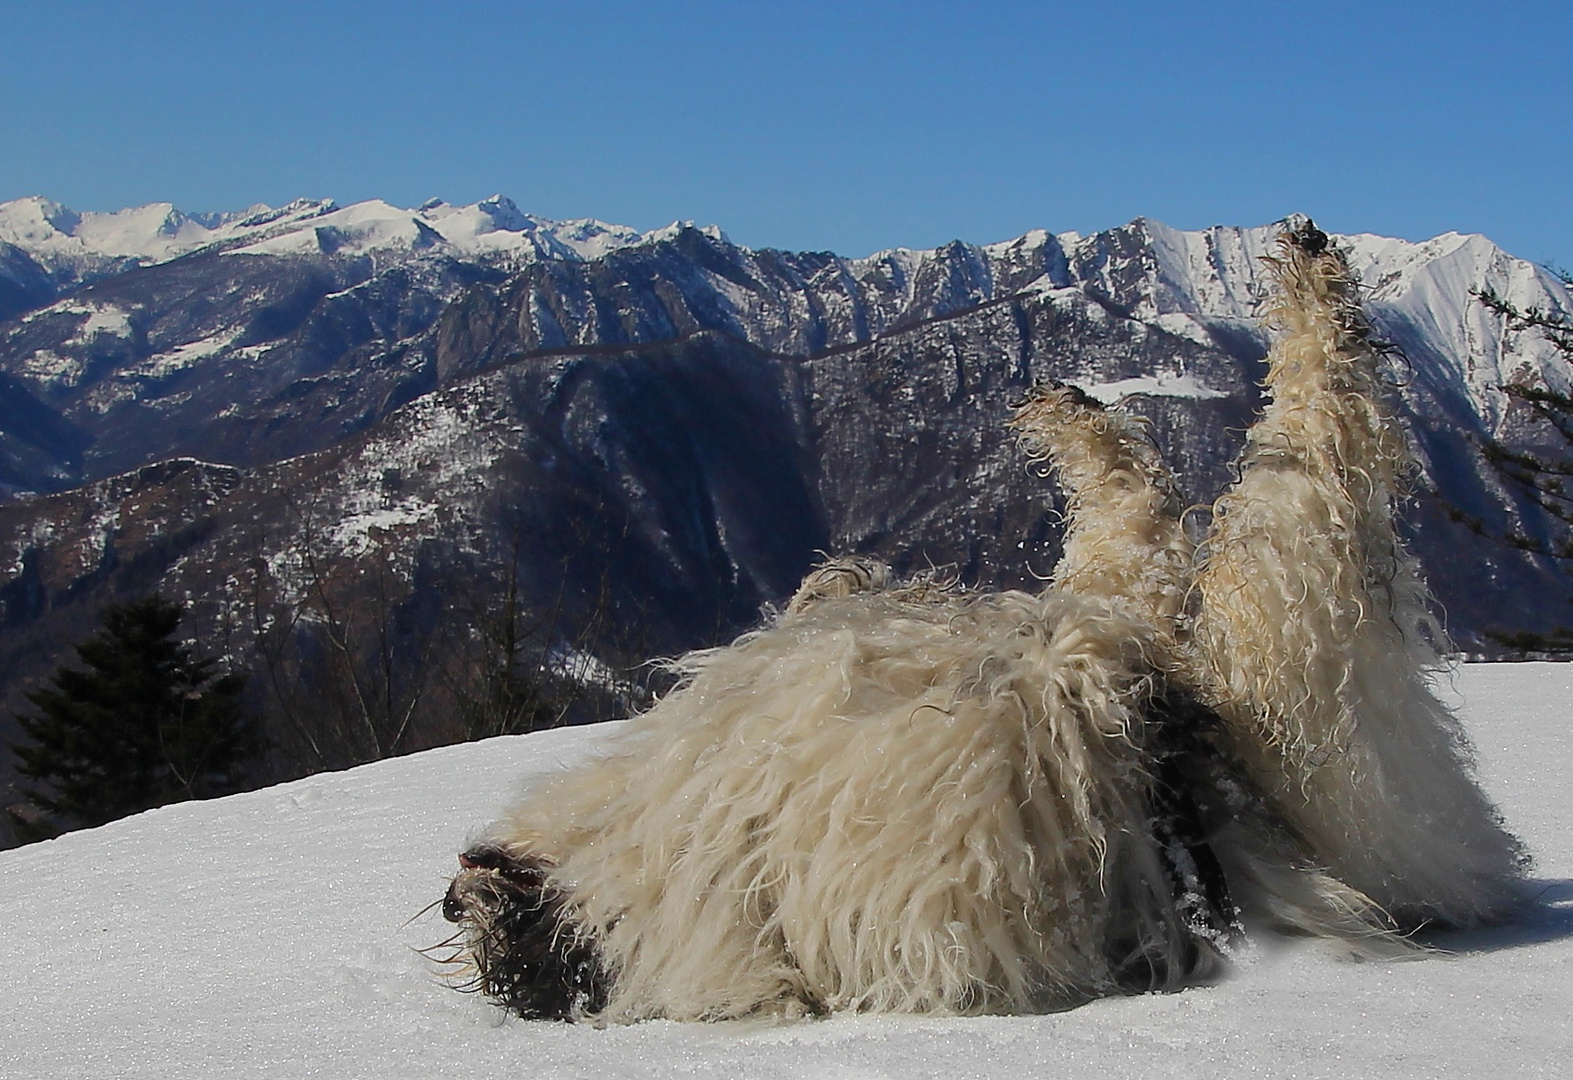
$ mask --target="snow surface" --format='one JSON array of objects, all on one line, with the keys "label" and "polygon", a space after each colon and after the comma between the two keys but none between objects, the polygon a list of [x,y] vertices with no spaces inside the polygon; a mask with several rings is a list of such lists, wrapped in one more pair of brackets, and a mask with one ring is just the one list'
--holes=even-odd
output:
[{"label": "snow surface", "polygon": [[210,802],[178,805],[0,855],[6,931],[0,938],[0,1077],[377,1078],[454,1076],[761,1078],[872,1080],[885,1077],[990,1078],[1051,1077],[1564,1077],[1573,1069],[1573,732],[1567,722],[1573,664],[1468,665],[1455,677],[1486,785],[1537,857],[1542,906],[1519,925],[1445,938],[1452,955],[1394,964],[1354,964],[1331,959],[1309,943],[1277,944],[1247,951],[1224,982],[1175,994],[1104,1000],[1056,1016],[969,1018],[850,1016],[795,1023],[645,1024],[611,1029],[518,1020],[444,985],[417,949],[449,933],[435,909],[460,847],[523,783],[583,758],[615,725],[563,730],[450,747]]}]

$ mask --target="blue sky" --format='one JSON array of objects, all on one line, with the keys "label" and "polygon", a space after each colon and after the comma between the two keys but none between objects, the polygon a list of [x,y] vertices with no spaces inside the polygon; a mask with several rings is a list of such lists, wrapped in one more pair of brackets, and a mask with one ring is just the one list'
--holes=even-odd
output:
[{"label": "blue sky", "polygon": [[1369,231],[1418,239],[1449,230],[1484,233],[1521,257],[1572,265],[1573,1],[1233,3],[834,3],[174,3],[0,2],[0,200],[39,193],[84,210],[168,200],[190,210],[228,209],[303,196],[416,204],[432,196],[467,203],[500,190],[529,211],[555,217],[591,216],[648,229],[679,218],[718,224],[742,244],[865,254],[878,248],[1006,239],[1033,227],[1090,232],[1146,215],[1182,228],[1265,223],[1299,209],[1337,232]]}]

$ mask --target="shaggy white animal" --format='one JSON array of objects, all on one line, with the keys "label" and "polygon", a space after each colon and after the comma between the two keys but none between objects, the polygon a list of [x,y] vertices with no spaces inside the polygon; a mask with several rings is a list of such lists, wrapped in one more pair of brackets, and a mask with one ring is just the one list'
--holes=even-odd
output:
[{"label": "shaggy white animal", "polygon": [[[969,593],[931,580],[899,584],[873,559],[836,559],[813,571],[782,614],[729,646],[684,657],[681,686],[630,725],[609,754],[533,791],[462,863],[445,903],[479,988],[524,1016],[699,1019],[860,1009],[936,1012],[1040,1011],[1110,992],[1174,987],[1211,975],[1240,915],[1350,941],[1392,945],[1395,913],[1467,922],[1500,914],[1514,894],[1518,851],[1465,771],[1461,736],[1424,681],[1424,593],[1392,531],[1391,498],[1402,447],[1375,398],[1374,361],[1341,264],[1309,225],[1287,238],[1280,263],[1286,336],[1273,353],[1274,407],[1253,430],[1242,482],[1221,503],[1199,587],[1171,481],[1143,426],[1064,387],[1032,393],[1015,418],[1033,455],[1048,460],[1069,495],[1070,526],[1054,584],[1041,595]],[[1197,598],[1194,641],[1185,607]],[[1194,704],[1197,690],[1225,719]]]},{"label": "shaggy white animal", "polygon": [[1068,1004],[1135,978],[1144,989],[1198,963],[1164,853],[1149,824],[1149,780],[1142,767],[1149,722],[1137,705],[1150,694],[1151,629],[1095,603],[1061,593],[969,595],[918,600],[875,594],[823,601],[727,647],[685,658],[686,685],[637,721],[613,756],[537,792],[511,813],[500,834],[511,852],[545,856],[574,926],[589,928],[611,977],[608,1016],[714,1018],[768,1010],[1021,1011]]},{"label": "shaggy white animal", "polygon": [[[535,1007],[540,959],[525,986],[490,964],[489,991],[527,1013],[600,1012],[609,1018],[699,1018],[854,1009],[939,1012],[1042,1011],[1119,989],[1175,986],[1211,970],[1229,919],[1219,873],[1207,882],[1185,846],[1186,821],[1153,828],[1165,794],[1155,790],[1153,701],[1173,632],[1155,630],[1152,615],[1172,608],[1177,582],[1164,582],[1122,609],[1057,588],[1040,595],[967,593],[930,580],[895,585],[881,563],[836,559],[812,572],[785,611],[766,628],[680,662],[684,685],[630,725],[612,754],[533,792],[468,860],[449,899],[479,954],[518,950],[521,937],[570,935],[586,951],[567,978],[577,999],[565,1009]],[[1120,518],[1146,538],[1158,503],[1134,491],[1153,478],[1127,471],[1135,426],[1066,390],[1034,395],[1017,417],[1044,454],[1056,459],[1076,443],[1084,467],[1066,472],[1072,498],[1105,511],[1076,519],[1109,535]],[[514,871],[530,891],[515,904],[553,909],[544,923],[498,930],[499,875]],[[1143,578],[1145,542],[1126,545],[1130,566],[1105,558],[1102,571],[1121,581]],[[1093,552],[1073,528],[1071,551]],[[1083,443],[1108,452],[1103,468]]]}]

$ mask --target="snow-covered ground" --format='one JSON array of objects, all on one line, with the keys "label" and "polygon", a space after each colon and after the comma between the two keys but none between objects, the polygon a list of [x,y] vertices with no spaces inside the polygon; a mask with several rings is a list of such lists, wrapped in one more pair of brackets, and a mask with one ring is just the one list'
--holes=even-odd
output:
[{"label": "snow-covered ground", "polygon": [[435,1077],[444,1076],[782,1078],[1201,1077],[1566,1077],[1573,1068],[1573,664],[1469,665],[1454,680],[1487,786],[1537,857],[1542,906],[1520,925],[1448,938],[1452,955],[1396,964],[1353,964],[1329,959],[1309,944],[1281,944],[1246,953],[1224,983],[1180,993],[1101,1001],[1055,1016],[963,1019],[850,1016],[803,1023],[687,1025],[659,1022],[612,1029],[521,1021],[445,986],[417,950],[449,932],[435,909],[458,849],[523,782],[583,757],[606,728],[578,729],[451,747],[207,803],[174,806],[0,855],[0,1077],[29,1078]]}]

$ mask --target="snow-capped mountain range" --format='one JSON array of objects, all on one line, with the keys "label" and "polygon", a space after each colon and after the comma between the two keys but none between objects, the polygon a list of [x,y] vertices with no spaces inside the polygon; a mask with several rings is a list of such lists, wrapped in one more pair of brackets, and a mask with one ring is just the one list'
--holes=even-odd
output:
[{"label": "snow-capped mountain range", "polygon": [[646,234],[591,219],[554,221],[525,214],[508,198],[498,194],[474,204],[456,207],[435,198],[410,211],[371,199],[344,207],[329,199],[297,199],[278,209],[259,204],[240,211],[190,214],[164,202],[111,212],[79,212],[38,196],[0,203],[0,241],[24,250],[49,272],[91,276],[107,266],[153,264],[211,247],[239,254],[309,254],[325,251],[363,254],[379,250],[444,248],[471,257],[520,252],[559,258],[594,258],[641,239]]},{"label": "snow-capped mountain range", "polygon": [[[938,563],[981,585],[1031,588],[1058,553],[1049,487],[1026,469],[1003,424],[1010,402],[1037,378],[1068,380],[1149,416],[1192,503],[1214,498],[1259,400],[1267,336],[1258,323],[1275,226],[1180,231],[1147,219],[1087,236],[1038,230],[1001,243],[880,252],[863,258],[746,248],[686,222],[647,232],[592,221],[548,222],[498,196],[470,206],[311,202],[225,214],[184,214],[164,203],[111,214],[76,213],[37,197],[0,206],[0,681],[13,692],[86,631],[104,598],[156,589],[200,603],[212,626],[268,627],[257,598],[300,609],[325,558],[350,568],[334,582],[378,581],[403,646],[418,654],[443,602],[471,582],[513,582],[564,648],[631,659],[722,640],[788,593],[819,549],[871,551],[910,571]],[[1391,376],[1426,477],[1412,509],[1416,544],[1460,642],[1490,652],[1497,635],[1569,624],[1570,581],[1557,567],[1481,539],[1450,519],[1455,508],[1496,528],[1544,534],[1551,526],[1484,462],[1477,444],[1488,437],[1534,447],[1543,434],[1497,388],[1509,379],[1569,388],[1567,362],[1537,334],[1510,332],[1471,293],[1487,287],[1522,307],[1573,313],[1573,300],[1558,277],[1475,236],[1448,234],[1420,243],[1363,235],[1339,237],[1367,286],[1372,321],[1404,354]]]},{"label": "snow-capped mountain range", "polygon": [[[647,233],[590,219],[557,222],[528,215],[500,195],[466,207],[433,200],[409,211],[375,200],[344,207],[319,199],[228,213],[187,214],[165,203],[108,213],[79,213],[37,196],[0,204],[0,316],[26,313],[0,345],[0,369],[23,379],[68,416],[163,400],[160,389],[191,368],[231,355],[248,364],[280,351],[289,335],[271,330],[300,316],[354,323],[392,287],[400,327],[339,327],[335,346],[401,345],[429,327],[428,315],[486,276],[490,282],[539,266],[515,344],[525,350],[665,339],[700,328],[722,329],[770,351],[798,355],[869,341],[892,328],[1020,292],[1112,299],[1125,317],[1211,347],[1222,333],[1257,339],[1262,257],[1270,252],[1272,227],[1181,232],[1148,220],[1088,237],[1037,230],[1007,243],[882,252],[862,259],[738,249],[717,230],[678,223]],[[1370,303],[1382,329],[1468,392],[1474,410],[1495,432],[1507,403],[1495,387],[1526,374],[1564,390],[1569,374],[1547,342],[1509,334],[1470,294],[1484,285],[1524,307],[1566,310],[1568,294],[1556,277],[1476,236],[1447,234],[1420,244],[1367,235],[1342,238],[1371,290]],[[654,281],[624,283],[611,311],[597,281],[608,257],[668,245],[691,261],[657,290]],[[144,275],[144,294],[121,304],[114,289],[89,288],[126,270],[203,264],[196,290],[158,288],[171,273]],[[96,431],[103,472],[195,446],[139,447],[123,456]],[[1208,389],[1170,373],[1148,387]],[[294,374],[287,359],[268,357],[276,374]],[[317,369],[343,357],[315,355],[306,362]]]}]

